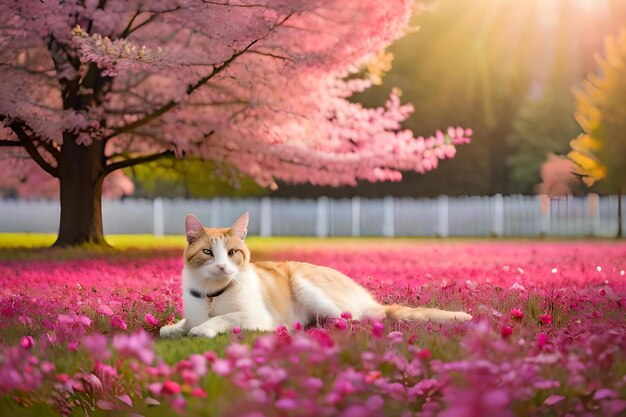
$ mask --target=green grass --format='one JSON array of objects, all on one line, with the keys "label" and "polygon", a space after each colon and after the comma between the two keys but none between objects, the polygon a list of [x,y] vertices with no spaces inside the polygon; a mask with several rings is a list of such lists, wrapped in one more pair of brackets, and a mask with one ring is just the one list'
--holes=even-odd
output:
[{"label": "green grass", "polygon": [[[185,241],[184,236],[172,236],[156,237],[152,235],[108,235],[105,239],[115,248],[121,249],[138,248],[169,248],[184,247]],[[24,233],[0,233],[0,249],[15,249],[20,248],[29,249],[47,247],[51,246],[56,239],[56,234]]]},{"label": "green grass", "polygon": [[[393,244],[400,242],[425,243],[439,242],[443,241],[451,243],[466,243],[470,241],[484,242],[493,241],[513,241],[517,242],[530,241],[573,241],[588,240],[613,242],[617,239],[603,238],[576,238],[560,237],[538,238],[523,238],[507,237],[503,238],[483,237],[453,237],[444,239],[429,237],[396,237],[392,238],[382,237],[329,237],[325,238],[296,236],[292,237],[257,237],[253,236],[246,240],[249,246],[257,248],[267,247],[272,248],[278,248],[291,247],[295,244],[306,246],[342,245],[348,243],[352,245],[387,242]],[[106,241],[116,249],[180,248],[184,248],[186,242],[184,235],[168,235],[160,237],[147,234],[140,234],[136,235],[106,235]],[[56,234],[50,233],[0,233],[0,249],[29,249],[50,247],[56,239]]]}]

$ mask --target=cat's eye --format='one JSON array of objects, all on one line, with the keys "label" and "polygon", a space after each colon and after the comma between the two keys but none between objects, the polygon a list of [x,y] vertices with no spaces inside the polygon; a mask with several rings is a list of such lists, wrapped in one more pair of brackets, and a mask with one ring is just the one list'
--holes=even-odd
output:
[{"label": "cat's eye", "polygon": [[213,256],[213,252],[209,249],[203,249],[202,252],[207,255],[209,256]]},{"label": "cat's eye", "polygon": [[235,249],[232,249],[228,251],[228,255],[230,256],[234,256],[237,252],[239,250]]}]

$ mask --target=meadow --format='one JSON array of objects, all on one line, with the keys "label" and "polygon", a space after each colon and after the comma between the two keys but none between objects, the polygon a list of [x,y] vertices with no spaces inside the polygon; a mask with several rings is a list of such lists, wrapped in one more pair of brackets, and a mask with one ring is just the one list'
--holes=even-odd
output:
[{"label": "meadow", "polygon": [[183,238],[111,237],[115,250],[43,250],[36,247],[51,243],[51,236],[0,235],[0,415],[179,415],[268,417],[273,416],[433,416],[450,417],[495,416],[618,416],[626,414],[626,243],[603,241],[536,241],[365,239],[248,239],[254,259],[301,260],[337,268],[365,286],[382,302],[465,310],[475,317],[471,322],[460,324],[379,321],[357,322],[347,315],[306,328],[298,322],[270,333],[252,333],[238,329],[214,339],[159,340],[158,328],[181,317],[180,276]]}]

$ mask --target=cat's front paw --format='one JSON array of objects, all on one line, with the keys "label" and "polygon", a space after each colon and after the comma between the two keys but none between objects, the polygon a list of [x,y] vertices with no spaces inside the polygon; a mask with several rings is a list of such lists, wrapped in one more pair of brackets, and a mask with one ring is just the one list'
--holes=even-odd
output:
[{"label": "cat's front paw", "polygon": [[159,331],[161,338],[173,339],[178,338],[185,336],[187,332],[184,327],[177,324],[168,325],[161,327]]},{"label": "cat's front paw", "polygon": [[216,337],[218,334],[218,332],[210,327],[209,327],[205,325],[201,325],[193,328],[189,331],[189,336],[197,337],[212,338]]}]

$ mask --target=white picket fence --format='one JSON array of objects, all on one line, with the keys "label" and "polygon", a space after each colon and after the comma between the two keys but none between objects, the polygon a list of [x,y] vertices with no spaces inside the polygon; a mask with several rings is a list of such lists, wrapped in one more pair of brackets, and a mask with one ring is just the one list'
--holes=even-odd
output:
[{"label": "white picket fence", "polygon": [[[437,236],[441,237],[458,236],[530,237],[537,236],[614,236],[617,231],[617,197],[592,194],[585,197],[550,198],[543,196],[441,197],[434,199],[412,199],[398,198],[368,199],[358,198],[334,200],[324,197],[317,199],[250,199],[172,200],[158,198],[154,200],[132,199],[103,201],[103,221],[106,234],[153,234],[158,236],[184,233],[183,220],[186,214],[194,213],[208,226],[227,226],[244,211],[250,212],[249,234],[264,236]],[[9,200],[0,200],[0,232],[57,232],[60,206],[57,201],[39,200]]]}]

